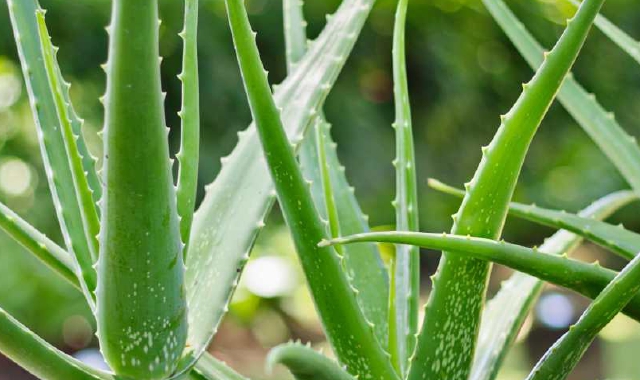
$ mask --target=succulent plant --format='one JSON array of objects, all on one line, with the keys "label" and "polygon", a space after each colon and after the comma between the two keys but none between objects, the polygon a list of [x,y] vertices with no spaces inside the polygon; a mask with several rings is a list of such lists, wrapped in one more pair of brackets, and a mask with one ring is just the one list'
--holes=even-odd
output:
[{"label": "succulent plant", "polygon": [[[640,147],[572,76],[570,71],[594,23],[639,63],[638,44],[598,14],[605,0],[583,0],[553,49],[546,54],[501,0],[483,0],[486,7],[536,72],[512,107],[503,117],[492,142],[482,149],[482,159],[473,178],[462,191],[431,179],[432,188],[463,198],[450,234],[419,233],[417,181],[405,56],[405,23],[409,0],[399,0],[395,20],[392,57],[396,114],[395,128],[396,144],[396,231],[372,233],[339,161],[322,107],[372,8],[374,0],[344,0],[316,41],[307,42],[302,1],[283,0],[288,78],[272,90],[264,70],[243,0],[225,0],[238,61],[254,122],[239,137],[235,150],[222,160],[222,169],[195,210],[199,152],[199,96],[197,48],[198,0],[184,0],[181,134],[178,177],[173,179],[160,77],[158,0],[137,1],[113,0],[108,61],[104,66],[107,77],[102,165],[99,169],[82,136],[82,119],[75,113],[45,22],[45,13],[36,0],[6,0],[36,123],[48,181],[65,244],[60,247],[0,203],[0,227],[83,294],[96,318],[100,348],[112,372],[98,371],[57,350],[0,309],[0,352],[42,379],[244,379],[206,352],[232,295],[253,244],[276,197],[289,228],[320,319],[337,362],[297,342],[275,347],[269,356],[268,365],[285,364],[297,379],[493,379],[545,281],[570,289],[595,300],[579,320],[540,360],[527,379],[565,379],[599,331],[619,312],[640,322],[640,235],[601,220],[636,199],[640,190]],[[632,188],[607,195],[577,214],[513,203],[512,197],[529,145],[556,96],[620,171]],[[538,248],[522,247],[499,239],[508,214],[561,230]],[[629,261],[620,273],[566,257],[585,237]],[[445,251],[427,303],[423,325],[418,327],[420,284],[420,246]],[[485,302],[487,280],[493,261],[518,270],[491,301]],[[394,243],[398,245],[387,269],[375,242]]]}]

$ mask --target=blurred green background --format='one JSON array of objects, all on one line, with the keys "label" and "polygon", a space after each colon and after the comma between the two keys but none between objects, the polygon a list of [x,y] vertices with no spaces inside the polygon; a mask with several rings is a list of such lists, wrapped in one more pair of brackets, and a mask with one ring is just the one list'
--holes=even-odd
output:
[{"label": "blurred green background", "polygon": [[[485,10],[479,0],[411,0],[406,43],[419,179],[421,230],[445,232],[451,228],[450,215],[457,209],[458,201],[427,188],[427,178],[434,177],[459,186],[471,177],[480,159],[480,146],[489,142],[499,123],[499,115],[508,110],[521,91],[520,85],[533,74]],[[372,226],[393,224],[394,171],[390,161],[394,158],[393,112],[390,55],[395,0],[379,0],[326,105],[341,159]],[[242,373],[264,380],[263,360],[268,348],[291,339],[300,339],[321,347],[326,346],[287,233],[276,207],[259,241],[228,315],[210,350]],[[559,105],[553,105],[532,145],[515,195],[518,201],[575,211],[606,193],[628,187],[612,165]],[[50,198],[5,4],[0,5],[0,199],[59,243],[60,235]],[[68,352],[95,361],[94,325],[81,295],[61,281],[0,232],[0,305],[43,337]],[[201,189],[216,176],[220,160],[236,143],[236,132],[247,127],[250,117],[234,55],[222,0],[201,0],[200,51],[202,119]],[[106,0],[40,0],[43,7],[49,10],[47,22],[55,44],[60,46],[59,60],[65,77],[72,83],[72,97],[78,113],[87,120],[85,133],[94,153],[100,153],[96,131],[101,127],[103,110],[97,98],[104,92],[105,77],[99,65],[105,61],[110,2]],[[575,68],[576,77],[615,115],[630,134],[640,135],[640,67],[597,31],[592,32]],[[500,378],[522,379],[535,361],[582,311],[587,301],[559,288],[549,287],[527,324]],[[604,332],[585,357],[572,379],[640,379],[640,364],[635,357],[640,345],[640,328],[624,318],[617,318]],[[181,1],[161,0],[161,42],[163,85],[168,94],[166,107],[173,153],[178,149],[180,84],[176,77],[181,65]],[[274,84],[285,77],[281,0],[248,0],[247,4],[263,58]],[[546,47],[552,47],[572,9],[560,0],[510,0],[509,4]],[[603,13],[632,36],[640,37],[640,16],[636,0],[618,0],[607,3]],[[507,240],[526,245],[538,244],[553,230],[509,218],[504,235]],[[339,0],[306,0],[305,9],[311,38],[323,28],[326,14],[336,10]],[[621,262],[592,244],[583,244],[576,256],[586,260],[599,259],[604,265],[620,269]],[[636,231],[640,230],[640,207],[636,203],[611,218]],[[429,293],[429,277],[438,265],[435,252],[423,259],[423,298]],[[0,380],[30,377],[6,360],[0,359]],[[490,292],[495,292],[510,271],[496,266]],[[289,378],[281,368],[270,378]]]}]

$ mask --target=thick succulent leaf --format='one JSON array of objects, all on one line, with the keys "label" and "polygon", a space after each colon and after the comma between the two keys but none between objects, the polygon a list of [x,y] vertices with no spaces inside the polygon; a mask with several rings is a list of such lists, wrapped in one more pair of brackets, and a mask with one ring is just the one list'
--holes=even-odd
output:
[{"label": "thick succulent leaf", "polygon": [[[222,168],[213,184],[207,187],[205,197],[194,217],[187,265],[186,282],[189,310],[189,345],[195,359],[203,352],[216,330],[256,236],[263,225],[263,219],[272,206],[275,195],[274,190],[254,126],[239,135],[239,143],[231,154],[223,160]],[[332,19],[297,67],[277,89],[274,96],[277,104],[282,108],[282,119],[290,139],[297,143],[301,140],[306,127],[316,114],[316,110],[324,99],[327,90],[335,81],[359,33],[374,0],[347,0],[340,7]]]},{"label": "thick succulent leaf", "polygon": [[84,226],[81,203],[77,197],[74,187],[68,185],[74,183],[73,176],[65,146],[65,140],[59,124],[58,112],[53,90],[50,86],[45,60],[42,50],[36,13],[40,8],[36,0],[7,0],[9,11],[26,84],[37,128],[42,157],[52,197],[66,246],[72,253],[81,276],[81,282],[87,302],[94,308],[94,292],[97,282],[95,269],[93,269],[92,246],[91,241],[96,237],[89,237]]},{"label": "thick succulent leaf", "polygon": [[[640,64],[640,41],[637,40],[631,37],[602,15],[598,15],[595,21],[595,25],[617,45],[630,56]],[[566,1],[578,8],[581,1],[573,0],[568,0]]]},{"label": "thick succulent leaf", "polygon": [[105,97],[105,150],[103,175],[105,187],[102,201],[102,228],[100,232],[100,255],[98,269],[97,309],[98,331],[103,355],[115,373],[122,377],[155,379],[164,378],[172,373],[184,348],[187,334],[187,315],[182,248],[175,190],[172,177],[160,79],[158,0],[141,1],[115,0],[113,6],[107,74],[107,91]]},{"label": "thick succulent leaf", "polygon": [[[182,73],[178,76],[182,83],[182,107],[179,115],[182,121],[181,132],[181,149],[177,156],[179,164],[179,170],[177,190],[177,209],[181,219],[180,223],[182,240],[186,244],[189,238],[195,207],[195,201],[197,188],[199,155],[200,126],[199,103],[199,85],[197,47],[198,15],[198,0],[185,0],[184,30],[180,34],[184,42],[183,53],[183,64]],[[185,256],[189,248],[185,247]]]},{"label": "thick succulent leaf", "polygon": [[[597,263],[589,264],[568,258],[564,255],[560,256],[543,252],[536,248],[532,249],[509,243],[482,238],[445,234],[402,232],[391,232],[367,233],[322,242],[320,245],[346,244],[364,242],[379,242],[401,244],[410,244],[436,250],[451,250],[457,255],[473,257],[479,260],[495,262],[554,284],[577,292],[591,299],[595,299],[611,280],[615,278],[617,272],[602,267]],[[623,311],[626,315],[640,322],[640,294],[636,294],[633,299]]]},{"label": "thick succulent leaf", "polygon": [[[542,208],[535,205],[525,205],[520,203],[512,202],[509,206],[509,214],[524,219],[548,226],[573,232],[619,254],[623,258],[630,260],[640,251],[640,235],[626,229],[622,225],[615,226],[595,219],[561,211]],[[430,180],[429,185],[435,189],[456,196],[464,197],[464,191],[457,189],[435,180]],[[632,191],[623,193],[625,198],[638,199]]]},{"label": "thick succulent leaf", "polygon": [[[396,117],[394,125],[396,140],[396,157],[393,163],[396,171],[396,196],[393,202],[396,212],[396,229],[403,231],[419,231],[417,185],[414,148],[411,123],[411,115],[406,68],[405,47],[405,29],[408,0],[399,0],[396,13],[393,41],[393,69],[395,109]],[[410,357],[415,346],[418,327],[420,276],[420,262],[419,249],[414,246],[397,246],[391,268],[392,277],[389,306],[389,349],[395,369],[404,377],[406,375]]]},{"label": "thick succulent leaf", "polygon": [[[568,25],[552,51],[545,56],[545,61],[529,83],[523,85],[523,92],[510,111],[502,117],[502,123],[490,145],[483,149],[482,160],[472,180],[467,186],[467,191],[458,212],[454,217],[453,233],[497,239],[500,235],[505,221],[509,204],[530,142],[583,45],[593,21],[605,0],[586,0],[573,20],[569,20]],[[414,380],[429,378],[467,378],[471,368],[490,267],[489,263],[445,252],[434,280],[433,290],[427,304],[425,318],[408,378]]]},{"label": "thick succulent leaf", "polygon": [[209,354],[205,352],[199,359],[195,365],[194,369],[191,371],[196,373],[208,380],[247,380],[246,378],[236,372],[232,369]]},{"label": "thick succulent leaf", "polygon": [[339,364],[314,350],[309,346],[293,343],[288,343],[276,347],[271,350],[267,358],[267,365],[270,369],[277,364],[281,364],[287,367],[296,380],[352,380],[356,379],[338,365]]},{"label": "thick succulent leaf", "polygon": [[[326,122],[323,112],[319,112],[318,116],[311,121],[312,131],[308,132],[299,149],[299,161],[305,178],[309,181],[313,200],[322,218],[329,220],[332,237],[365,232],[369,230],[368,223],[348,182],[343,167],[339,161],[335,143],[331,140],[330,124]],[[388,293],[388,277],[379,253],[373,244],[362,244],[343,248],[348,251],[343,257],[343,264],[352,285],[358,290],[356,297],[367,320],[373,324],[373,328],[380,343],[385,345],[388,339],[387,318],[387,297],[383,296]],[[302,13],[302,2],[297,0],[284,0],[285,35],[289,70],[293,69],[306,50],[305,22]],[[329,207],[324,199],[331,200],[333,206]],[[334,215],[330,217],[328,210],[333,211]],[[289,62],[292,58],[296,61]]]},{"label": "thick succulent leaf", "polygon": [[536,365],[527,378],[529,380],[564,380],[578,363],[599,332],[623,309],[640,289],[640,256],[637,256],[613,279],[584,312],[576,324],[572,325],[569,330],[549,349]]},{"label": "thick succulent leaf", "polygon": [[[543,288],[543,282],[536,278],[516,271],[508,280],[503,283],[499,292],[487,304],[483,313],[477,348],[469,380],[491,380],[496,377],[503,361],[511,345],[515,340],[521,327]],[[603,219],[609,216],[614,212],[638,198],[635,193],[628,191],[620,191],[602,197],[580,212],[579,216],[592,219]],[[563,253],[569,253],[581,243],[582,237],[561,229],[546,241],[540,248],[541,252],[559,255]]]},{"label": "thick succulent leaf", "polygon": [[50,380],[111,380],[114,378],[108,374],[93,370],[60,351],[36,335],[6,312],[0,308],[0,352],[38,378]]},{"label": "thick succulent leaf", "polygon": [[397,377],[385,353],[379,344],[372,330],[360,310],[354,293],[342,268],[341,260],[333,249],[317,247],[317,242],[326,237],[326,226],[321,223],[309,190],[296,161],[294,148],[289,141],[280,118],[279,111],[270,91],[266,73],[261,63],[254,34],[251,30],[243,0],[227,0],[226,4],[234,43],[251,110],[277,194],[279,203],[289,228],[327,337],[340,361],[347,365],[350,373],[368,378],[383,379],[393,379]]},{"label": "thick succulent leaf", "polygon": [[[597,101],[594,95],[589,93],[570,75],[566,79],[558,94],[559,101],[612,162],[635,191],[640,191],[640,149],[635,139],[624,131],[615,119],[614,115],[606,111]],[[502,0],[482,0],[488,10],[530,66],[536,70],[542,63],[544,50]]]},{"label": "thick succulent leaf", "polygon": [[66,102],[63,88],[69,88],[68,84],[64,83],[56,63],[56,55],[57,49],[52,44],[45,22],[44,10],[38,10],[36,15],[39,31],[39,37],[44,60],[44,63],[53,97],[61,133],[63,137],[64,146],[72,176],[72,185],[79,203],[84,231],[88,240],[93,262],[97,261],[98,247],[97,235],[100,229],[100,224],[96,207],[84,170],[82,158],[79,153],[78,146],[69,113],[70,106]]},{"label": "thick succulent leaf", "polygon": [[0,202],[0,227],[10,236],[50,268],[70,282],[74,287],[81,288],[78,279],[75,273],[75,265],[70,255],[63,249],[16,214],[5,205]]}]

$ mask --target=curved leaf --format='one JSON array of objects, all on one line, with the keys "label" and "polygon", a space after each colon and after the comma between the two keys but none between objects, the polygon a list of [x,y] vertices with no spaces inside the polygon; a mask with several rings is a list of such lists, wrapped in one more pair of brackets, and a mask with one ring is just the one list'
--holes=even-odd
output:
[{"label": "curved leaf", "polygon": [[536,365],[527,378],[529,380],[564,380],[577,364],[598,333],[605,327],[640,290],[640,256],[637,256],[610,282],[602,292],[585,311],[577,322],[550,348]]},{"label": "curved leaf", "polygon": [[[592,23],[605,0],[586,0],[574,18],[568,21],[568,26],[530,82],[523,85],[523,92],[510,111],[502,117],[502,123],[490,145],[483,149],[482,160],[473,178],[467,186],[467,191],[459,210],[454,216],[453,234],[467,234],[495,239],[500,236],[506,217],[508,208],[526,153],[536,131],[582,47]],[[445,252],[441,260],[426,309],[425,319],[418,341],[415,357],[410,368],[408,379],[413,380],[428,378],[467,378],[471,368],[490,267],[489,263]]]},{"label": "curved leaf", "polygon": [[354,380],[356,379],[343,369],[335,362],[308,346],[294,343],[289,343],[275,347],[271,350],[267,358],[267,364],[268,368],[272,368],[276,364],[280,364],[285,365],[297,380]]},{"label": "curved leaf", "polygon": [[[521,327],[543,288],[544,283],[538,279],[522,273],[514,273],[508,280],[503,283],[501,289],[486,305],[483,315],[474,362],[469,380],[488,380],[496,377],[509,348],[515,340]],[[622,207],[637,199],[637,195],[629,191],[620,191],[600,198],[578,214],[582,217],[596,219],[604,219]],[[540,248],[541,252],[558,255],[572,252],[582,240],[581,236],[561,230],[545,241]]]},{"label": "curved leaf", "polygon": [[[253,124],[249,129],[239,134],[239,142],[231,154],[222,160],[221,170],[213,184],[207,187],[205,197],[194,217],[187,265],[186,282],[189,310],[189,334],[188,343],[195,359],[203,352],[215,332],[229,300],[256,236],[261,229],[265,216],[271,208],[275,196],[274,189]],[[322,104],[328,88],[334,83],[364,23],[373,0],[346,0],[296,68],[278,88],[274,95],[276,102],[282,109],[282,118],[290,139],[298,145],[307,125],[318,114],[314,111]]]},{"label": "curved leaf", "polygon": [[[598,263],[590,264],[568,258],[564,255],[560,256],[543,252],[536,248],[532,249],[509,243],[482,238],[445,234],[402,232],[393,231],[361,234],[321,242],[320,246],[339,244],[348,244],[362,242],[378,242],[415,245],[436,250],[452,250],[456,255],[472,257],[479,260],[495,262],[554,284],[577,292],[594,300],[600,293],[616,276],[617,272],[601,267]],[[623,312],[635,320],[640,321],[640,294],[636,294]]]},{"label": "curved leaf", "polygon": [[[528,205],[512,202],[509,206],[509,214],[524,219],[555,228],[568,230],[586,238],[618,254],[629,261],[640,252],[640,235],[626,229],[620,225],[616,226],[591,218],[555,210],[541,208],[535,205]],[[429,185],[435,189],[456,196],[463,196],[464,192],[435,180],[429,180]],[[625,198],[637,199],[633,192],[627,191]]]},{"label": "curved leaf", "polygon": [[243,0],[225,0],[237,56],[252,114],[254,118],[267,163],[274,182],[280,206],[290,230],[327,337],[340,360],[347,365],[351,373],[370,378],[396,379],[394,371],[362,313],[342,268],[341,261],[333,249],[319,248],[316,243],[325,237],[325,227],[321,222],[294,155],[294,150],[287,137],[275,102],[270,91],[266,73],[260,60],[255,38],[250,26]]}]

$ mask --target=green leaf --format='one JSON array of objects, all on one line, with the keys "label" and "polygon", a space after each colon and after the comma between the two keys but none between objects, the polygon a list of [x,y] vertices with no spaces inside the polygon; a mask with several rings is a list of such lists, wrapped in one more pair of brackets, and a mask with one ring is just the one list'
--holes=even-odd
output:
[{"label": "green leaf", "polygon": [[[321,111],[311,123],[313,129],[308,132],[299,150],[299,161],[305,178],[309,181],[313,200],[322,218],[328,219],[332,230],[332,237],[369,231],[368,224],[345,174],[345,170],[339,161],[336,149],[336,143],[332,142],[330,131],[331,125],[327,123]],[[358,290],[356,296],[361,309],[367,320],[372,323],[379,342],[385,346],[388,340],[387,316],[388,292],[388,276],[379,253],[374,245],[370,244],[345,247],[348,252],[343,257],[343,264],[352,286]],[[287,56],[295,59],[303,56],[306,49],[305,21],[302,16],[302,2],[285,0],[283,6],[285,13],[285,38],[287,42]],[[328,207],[325,198],[330,199],[335,206]],[[288,64],[290,70],[295,67],[296,61]],[[329,208],[333,213],[332,218],[328,214]],[[325,195],[325,188],[332,194]]]},{"label": "green leaf", "polygon": [[303,0],[283,0],[283,13],[284,27],[285,45],[287,65],[287,72],[292,73],[295,69],[296,64],[303,58],[306,51],[307,43],[306,26],[307,24],[304,18],[303,9]]},{"label": "green leaf", "polygon": [[[181,231],[182,241],[186,244],[189,238],[193,218],[198,179],[199,148],[200,132],[199,97],[199,85],[197,47],[198,15],[198,0],[185,0],[184,30],[180,34],[184,42],[183,59],[183,68],[179,78],[182,83],[182,107],[179,113],[182,120],[181,135],[181,149],[177,156],[179,163],[179,170],[177,192],[177,209],[181,219]],[[189,248],[185,247],[185,256]]]},{"label": "green leaf", "polygon": [[[495,378],[508,351],[514,341],[521,327],[543,288],[544,283],[536,278],[522,273],[514,273],[508,280],[503,283],[499,292],[487,304],[483,313],[477,348],[469,380],[490,380]],[[602,197],[580,212],[578,216],[594,219],[603,219],[609,216],[614,212],[637,199],[637,195],[629,191],[620,191]],[[558,255],[571,252],[581,243],[582,237],[561,229],[546,241],[540,248],[541,252]]]},{"label": "green leaf", "polygon": [[70,255],[60,247],[16,214],[5,205],[0,202],[0,227],[10,236],[19,243],[40,260],[54,271],[70,282],[75,288],[81,288],[78,279],[75,273],[75,265]]},{"label": "green leaf", "polygon": [[0,308],[0,352],[38,378],[50,380],[114,380],[111,375],[94,370],[58,350],[26,328],[5,311]]},{"label": "green leaf", "polygon": [[[573,19],[568,21],[568,26],[531,81],[523,86],[523,92],[510,111],[502,117],[502,123],[490,145],[483,149],[482,160],[471,182],[467,186],[467,191],[458,212],[454,217],[453,234],[467,234],[494,239],[500,236],[506,217],[508,208],[529,144],[586,39],[592,23],[604,0],[587,0]],[[472,363],[490,266],[487,262],[445,252],[434,280],[433,290],[428,301],[424,323],[418,341],[415,359],[411,365],[408,380],[430,378],[467,378]]]},{"label": "green leaf", "polygon": [[50,87],[49,77],[45,62],[36,14],[40,8],[36,0],[7,1],[11,21],[34,117],[36,123],[42,158],[54,204],[66,246],[72,254],[82,278],[81,284],[86,298],[91,307],[94,307],[94,291],[97,283],[92,251],[94,236],[88,236],[89,230],[85,229],[81,202],[77,197],[74,186],[68,186],[74,182],[64,137],[59,123],[57,102],[55,98],[56,90]]},{"label": "green leaf", "polygon": [[44,10],[37,10],[36,15],[44,63],[53,97],[61,133],[63,137],[64,146],[68,160],[68,165],[71,170],[73,187],[79,203],[83,227],[88,240],[93,263],[97,261],[98,247],[97,236],[100,230],[100,224],[93,197],[86,176],[76,140],[69,113],[70,106],[66,102],[63,90],[64,87],[69,88],[68,84],[64,83],[58,69],[56,61],[57,48],[52,45],[45,21]]},{"label": "green leaf", "polygon": [[[206,187],[205,197],[194,218],[187,260],[186,285],[189,309],[189,336],[188,341],[195,359],[203,352],[216,330],[222,316],[226,311],[229,300],[256,236],[261,229],[265,217],[271,208],[275,196],[274,189],[253,124],[249,129],[239,134],[239,142],[233,152],[223,160],[222,168],[213,184]],[[373,0],[346,0],[340,7],[330,23],[311,46],[309,51],[297,67],[277,89],[274,96],[278,106],[283,108],[282,117],[290,139],[299,144],[309,122],[314,119],[328,89],[335,81],[366,19]]]},{"label": "green leaf", "polygon": [[[396,229],[403,231],[419,231],[417,185],[414,148],[411,123],[411,116],[406,69],[405,46],[405,29],[408,0],[399,0],[395,20],[393,43],[393,67],[395,110],[396,116],[394,125],[396,140],[396,157],[393,163],[396,171],[396,196],[393,204],[396,210]],[[404,377],[408,371],[409,359],[415,347],[418,327],[420,280],[420,258],[418,248],[413,246],[397,246],[391,269],[392,277],[389,307],[389,349],[395,369]]]},{"label": "green leaf", "polygon": [[[589,93],[570,75],[566,79],[558,94],[559,101],[612,162],[635,191],[640,191],[640,149],[635,139],[624,131],[615,119],[613,114],[606,111],[597,101],[594,95]],[[536,69],[542,64],[543,48],[533,37],[502,0],[482,0],[488,10],[526,61],[532,68]]]},{"label": "green leaf", "polygon": [[[451,250],[455,255],[472,257],[479,260],[495,262],[562,287],[573,290],[591,299],[595,299],[600,293],[616,276],[617,272],[601,267],[597,262],[590,264],[568,258],[564,255],[560,256],[542,252],[538,249],[532,249],[509,243],[482,238],[445,234],[402,232],[389,232],[367,233],[340,238],[322,242],[320,246],[339,244],[347,244],[363,242],[379,242],[401,244],[410,244],[436,250]],[[640,322],[640,294],[637,294],[622,312]]]},{"label": "green leaf", "polygon": [[640,255],[632,260],[606,287],[602,292],[585,311],[576,324],[570,327],[569,331],[562,336],[545,354],[537,364],[527,378],[529,380],[564,380],[578,363],[599,332],[607,325],[640,290]]},{"label": "green leaf", "polygon": [[172,373],[185,346],[187,331],[187,311],[183,277],[184,270],[179,220],[176,208],[176,196],[171,171],[160,79],[157,0],[142,1],[114,0],[113,7],[105,102],[105,151],[103,172],[105,187],[102,206],[102,229],[100,233],[101,249],[98,268],[97,310],[98,330],[103,355],[115,373],[123,377],[152,379],[163,378]]},{"label": "green leaf", "polygon": [[354,380],[355,378],[348,373],[335,362],[308,346],[294,343],[288,343],[276,347],[271,350],[267,358],[267,365],[270,370],[274,365],[279,364],[285,365],[297,380]]},{"label": "green leaf", "polygon": [[341,260],[332,249],[318,247],[316,243],[325,237],[325,226],[321,223],[311,196],[295,158],[294,150],[287,137],[275,102],[270,91],[266,73],[261,62],[253,33],[242,0],[227,0],[226,4],[235,47],[251,110],[275,186],[280,206],[290,230],[327,337],[337,355],[353,374],[368,378],[389,379],[398,378],[360,310],[350,285],[342,269]]},{"label": "green leaf", "polygon": [[205,352],[199,359],[195,365],[193,372],[200,374],[206,379],[213,380],[247,380],[246,378],[237,373],[226,365],[213,357],[208,353]]},{"label": "green leaf", "polygon": [[[640,235],[626,229],[620,225],[616,226],[600,221],[566,212],[541,208],[535,205],[528,205],[512,202],[509,206],[509,214],[517,217],[555,228],[568,230],[586,238],[618,254],[629,261],[640,251]],[[464,192],[447,185],[436,180],[429,180],[429,185],[435,189],[456,196],[464,197]],[[626,193],[626,198],[637,199],[630,191]]]},{"label": "green leaf", "polygon": [[[631,57],[640,64],[640,41],[636,40],[631,37],[602,15],[598,15],[595,21],[595,25],[617,45]],[[570,4],[574,5],[576,8],[580,6],[580,2],[576,0],[565,0]]]}]

